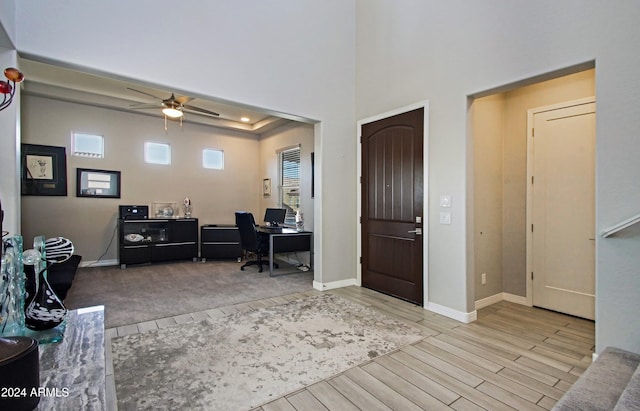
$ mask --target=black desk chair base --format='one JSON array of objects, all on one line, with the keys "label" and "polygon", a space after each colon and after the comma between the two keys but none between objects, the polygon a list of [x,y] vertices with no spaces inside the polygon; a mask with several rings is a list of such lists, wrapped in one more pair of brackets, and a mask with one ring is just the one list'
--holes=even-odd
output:
[{"label": "black desk chair base", "polygon": [[[268,260],[264,260],[260,259],[262,260],[251,260],[242,265],[240,269],[244,272],[244,268],[248,266],[257,265],[259,269],[258,268],[258,272],[263,272],[263,265],[269,265],[269,261]],[[274,268],[279,268],[278,264],[274,262]]]}]

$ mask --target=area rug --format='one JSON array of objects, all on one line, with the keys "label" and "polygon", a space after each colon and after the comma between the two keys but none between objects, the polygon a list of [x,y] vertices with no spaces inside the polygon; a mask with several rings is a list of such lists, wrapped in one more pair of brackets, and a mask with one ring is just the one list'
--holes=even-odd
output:
[{"label": "area rug", "polygon": [[352,367],[416,341],[422,338],[419,330],[368,308],[331,294],[322,294],[283,304],[246,312],[240,312],[220,318],[111,339],[118,410],[248,410],[301,388],[344,371]]}]

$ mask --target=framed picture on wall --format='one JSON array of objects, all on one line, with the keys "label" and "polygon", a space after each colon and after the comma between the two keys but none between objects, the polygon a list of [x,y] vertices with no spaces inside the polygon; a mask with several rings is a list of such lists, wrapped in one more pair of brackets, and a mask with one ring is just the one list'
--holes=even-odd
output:
[{"label": "framed picture on wall", "polygon": [[117,171],[90,169],[77,168],[76,179],[76,197],[83,197],[106,198],[121,198],[121,172]]},{"label": "framed picture on wall", "polygon": [[263,195],[266,196],[270,196],[271,194],[271,180],[270,178],[267,178],[263,179]]},{"label": "framed picture on wall", "polygon": [[51,196],[67,196],[66,148],[62,147],[28,144],[21,144],[21,195],[28,195]]}]

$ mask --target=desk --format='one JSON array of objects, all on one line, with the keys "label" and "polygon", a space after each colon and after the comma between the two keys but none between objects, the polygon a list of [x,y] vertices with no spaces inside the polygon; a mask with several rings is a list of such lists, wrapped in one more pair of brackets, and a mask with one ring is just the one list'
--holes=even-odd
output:
[{"label": "desk", "polygon": [[[313,244],[312,237],[313,233],[308,231],[302,231],[300,232],[295,229],[287,228],[274,228],[258,227],[257,230],[260,235],[269,235],[269,275],[273,276],[274,253],[305,251],[309,252],[310,258],[310,263],[311,271],[313,268]],[[282,273],[286,275],[291,273]]]}]

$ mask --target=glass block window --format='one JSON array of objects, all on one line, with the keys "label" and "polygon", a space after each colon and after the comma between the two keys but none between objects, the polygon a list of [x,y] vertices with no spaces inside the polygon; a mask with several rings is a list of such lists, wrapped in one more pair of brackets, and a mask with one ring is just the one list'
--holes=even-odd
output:
[{"label": "glass block window", "polygon": [[148,142],[144,142],[144,161],[151,164],[170,165],[171,163],[171,148],[169,144],[162,143]]},{"label": "glass block window", "polygon": [[216,149],[210,149],[206,148],[208,149],[203,149],[202,160],[202,164],[204,168],[221,170],[224,169],[224,151]]},{"label": "glass block window", "polygon": [[72,142],[71,140],[72,155],[77,156],[95,158],[104,158],[104,136],[77,132],[72,132]]}]

